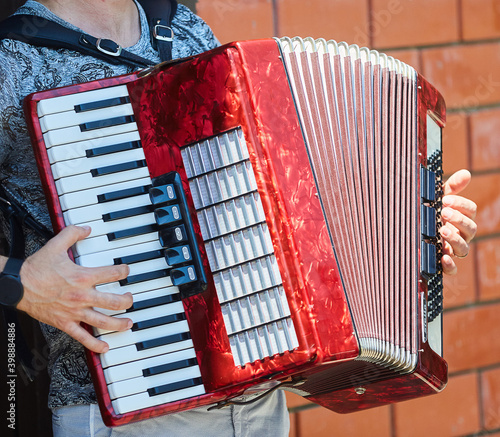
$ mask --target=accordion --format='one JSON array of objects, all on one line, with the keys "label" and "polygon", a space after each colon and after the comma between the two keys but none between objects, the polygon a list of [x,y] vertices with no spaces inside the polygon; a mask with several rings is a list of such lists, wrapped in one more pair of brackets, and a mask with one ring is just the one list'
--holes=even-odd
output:
[{"label": "accordion", "polygon": [[333,41],[283,38],[232,43],[194,57],[167,63],[137,73],[33,94],[26,99],[25,108],[38,165],[55,231],[70,224],[91,226],[92,234],[73,248],[74,262],[89,267],[127,263],[131,274],[123,281],[96,286],[102,292],[134,294],[134,304],[128,311],[99,310],[114,317],[130,317],[135,324],[130,331],[114,332],[88,328],[111,346],[107,354],[88,353],[89,363],[105,424],[111,426],[206,405],[226,405],[232,401],[248,399],[278,388],[287,389],[333,411],[348,412],[440,392],[447,383],[447,366],[442,357],[442,277],[439,232],[442,189],[441,132],[446,118],[443,98],[424,78],[402,62],[370,50]]}]

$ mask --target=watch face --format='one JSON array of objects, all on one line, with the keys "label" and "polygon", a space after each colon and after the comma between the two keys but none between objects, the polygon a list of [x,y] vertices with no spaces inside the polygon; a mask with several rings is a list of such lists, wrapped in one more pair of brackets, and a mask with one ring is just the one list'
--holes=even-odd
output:
[{"label": "watch face", "polygon": [[16,278],[12,276],[5,275],[5,276],[0,277],[0,304],[8,306],[15,306],[21,299],[23,295],[23,287],[20,281]]}]

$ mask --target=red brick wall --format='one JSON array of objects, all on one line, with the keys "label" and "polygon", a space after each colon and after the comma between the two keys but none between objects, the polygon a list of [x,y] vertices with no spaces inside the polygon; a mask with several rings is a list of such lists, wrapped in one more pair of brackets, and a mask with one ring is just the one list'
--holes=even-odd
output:
[{"label": "red brick wall", "polygon": [[308,403],[299,397],[289,397],[293,437],[342,435],[363,436],[445,436],[500,435],[500,121],[500,0],[216,0],[198,0],[197,11],[212,27],[222,42],[279,35],[320,37],[364,45],[386,52],[412,65],[435,85],[444,95],[448,108],[448,125],[445,131],[445,170],[447,174],[461,168],[469,168],[473,174],[473,181],[467,193],[478,205],[478,235],[468,258],[459,262],[459,275],[446,279],[445,295],[444,342],[445,357],[449,363],[450,379],[448,387],[439,395],[350,415],[339,415]]}]

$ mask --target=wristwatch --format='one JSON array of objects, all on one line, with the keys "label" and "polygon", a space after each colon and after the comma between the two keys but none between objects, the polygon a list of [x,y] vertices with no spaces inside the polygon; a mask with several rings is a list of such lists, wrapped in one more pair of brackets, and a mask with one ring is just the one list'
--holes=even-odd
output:
[{"label": "wristwatch", "polygon": [[24,289],[20,277],[20,270],[24,260],[13,258],[8,258],[7,262],[3,270],[0,274],[0,305],[11,307],[16,307],[22,298],[24,293]]}]

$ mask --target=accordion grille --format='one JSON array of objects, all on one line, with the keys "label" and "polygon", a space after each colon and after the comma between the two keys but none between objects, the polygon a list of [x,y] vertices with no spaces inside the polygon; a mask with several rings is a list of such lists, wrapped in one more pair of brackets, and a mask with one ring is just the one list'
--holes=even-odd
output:
[{"label": "accordion grille", "polygon": [[290,311],[277,264],[271,239],[242,131],[238,128],[218,136],[184,147],[181,152],[209,261],[235,363],[241,366],[298,348],[298,340],[290,315]]}]

